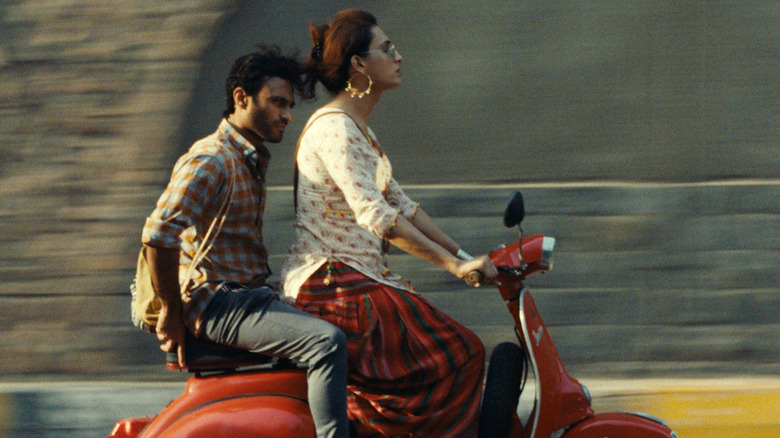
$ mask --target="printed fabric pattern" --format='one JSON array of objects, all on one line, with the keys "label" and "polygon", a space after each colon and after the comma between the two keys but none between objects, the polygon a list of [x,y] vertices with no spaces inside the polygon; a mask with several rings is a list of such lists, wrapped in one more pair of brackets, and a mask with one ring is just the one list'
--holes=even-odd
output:
[{"label": "printed fabric pattern", "polygon": [[299,171],[297,211],[295,225],[295,240],[289,251],[282,274],[286,296],[295,300],[301,284],[326,260],[337,260],[347,264],[374,280],[396,288],[409,289],[408,282],[387,268],[382,246],[383,239],[393,227],[399,214],[411,219],[419,205],[409,199],[392,176],[392,167],[386,156],[371,144],[377,143],[373,133],[369,128],[370,141],[349,117],[343,113],[325,114],[318,118],[316,111],[310,124],[301,140],[297,160]]}]

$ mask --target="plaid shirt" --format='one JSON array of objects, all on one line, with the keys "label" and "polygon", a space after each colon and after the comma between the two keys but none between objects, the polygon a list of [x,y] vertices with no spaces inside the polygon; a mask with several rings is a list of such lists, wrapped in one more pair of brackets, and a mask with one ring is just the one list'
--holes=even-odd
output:
[{"label": "plaid shirt", "polygon": [[187,285],[182,285],[185,323],[196,335],[199,330],[201,314],[220,285],[225,282],[234,282],[249,286],[261,286],[270,272],[267,261],[267,253],[262,236],[262,220],[265,203],[265,175],[271,155],[265,145],[253,146],[231,126],[224,118],[215,133],[197,142],[176,163],[168,186],[157,202],[156,208],[147,219],[143,230],[142,243],[152,247],[180,249],[179,280],[183,283],[191,263],[208,230],[228,196],[227,186],[233,178],[233,194],[225,220],[216,238],[209,238],[213,243],[206,256],[195,269]]}]

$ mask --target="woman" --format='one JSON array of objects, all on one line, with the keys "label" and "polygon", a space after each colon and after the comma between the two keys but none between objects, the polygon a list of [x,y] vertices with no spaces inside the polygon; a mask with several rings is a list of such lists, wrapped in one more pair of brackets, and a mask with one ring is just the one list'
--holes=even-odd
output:
[{"label": "woman", "polygon": [[392,176],[389,162],[366,120],[384,92],[401,85],[400,63],[403,59],[370,13],[357,10],[340,11],[329,25],[309,27],[313,43],[310,60],[314,78],[335,96],[331,101],[313,114],[302,134],[296,158],[296,208],[295,239],[283,268],[284,292],[300,308],[335,324],[347,334],[349,370],[348,413],[360,436],[466,437],[475,435],[482,388],[484,349],[478,337],[416,294],[408,282],[385,267],[386,241],[461,278],[476,269],[484,274],[486,282],[492,282],[498,272],[487,256],[464,261],[467,255],[433,223],[429,216],[406,196]]}]

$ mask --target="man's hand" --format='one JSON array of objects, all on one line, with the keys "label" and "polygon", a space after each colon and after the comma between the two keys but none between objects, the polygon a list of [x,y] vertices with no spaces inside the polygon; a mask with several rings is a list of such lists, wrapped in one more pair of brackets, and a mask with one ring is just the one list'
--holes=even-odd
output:
[{"label": "man's hand", "polygon": [[164,344],[160,347],[163,351],[171,352],[178,347],[178,360],[180,366],[185,367],[184,343],[186,330],[183,320],[182,304],[178,279],[179,259],[179,250],[172,248],[159,248],[147,246],[147,256],[150,266],[152,282],[156,294],[162,302],[162,308],[156,326],[157,337]]},{"label": "man's hand", "polygon": [[177,351],[178,358],[178,362],[181,367],[185,367],[185,344],[186,328],[183,322],[181,308],[177,309],[164,306],[160,313],[156,327],[157,338],[163,343],[160,347],[163,351],[168,352]]}]

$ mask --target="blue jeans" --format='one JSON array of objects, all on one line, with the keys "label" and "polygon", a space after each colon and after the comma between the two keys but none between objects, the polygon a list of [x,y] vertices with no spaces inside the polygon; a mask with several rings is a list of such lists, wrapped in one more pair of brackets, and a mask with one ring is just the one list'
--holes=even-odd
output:
[{"label": "blue jeans", "polygon": [[346,386],[347,360],[346,337],[342,331],[326,321],[314,317],[280,301],[276,294],[269,288],[235,289],[226,293],[224,285],[211,300],[201,318],[200,337],[218,343],[251,351],[290,359],[307,364],[308,399],[318,438],[348,438],[349,432],[346,403]]}]

